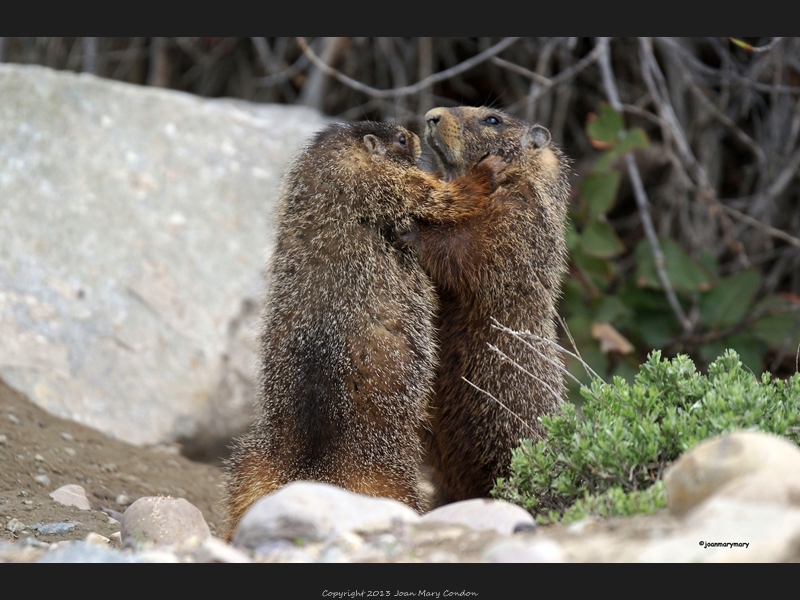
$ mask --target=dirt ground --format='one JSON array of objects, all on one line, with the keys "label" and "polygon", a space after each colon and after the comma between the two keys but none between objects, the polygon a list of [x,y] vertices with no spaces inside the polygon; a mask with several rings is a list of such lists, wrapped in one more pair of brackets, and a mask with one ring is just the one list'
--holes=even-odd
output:
[{"label": "dirt ground", "polygon": [[[178,447],[141,448],[110,438],[95,430],[51,415],[36,406],[24,396],[0,381],[0,540],[7,541],[33,536],[47,542],[85,538],[90,531],[108,537],[120,529],[100,508],[105,507],[121,512],[138,497],[162,495],[185,498],[201,510],[213,533],[222,532],[223,513],[220,507],[222,472],[219,466],[193,462],[180,455]],[[92,510],[63,506],[50,497],[51,492],[66,484],[77,484],[85,489]],[[13,518],[27,526],[65,521],[79,522],[79,527],[64,535],[44,535],[28,528],[13,532],[20,527],[17,523],[8,524]]]}]

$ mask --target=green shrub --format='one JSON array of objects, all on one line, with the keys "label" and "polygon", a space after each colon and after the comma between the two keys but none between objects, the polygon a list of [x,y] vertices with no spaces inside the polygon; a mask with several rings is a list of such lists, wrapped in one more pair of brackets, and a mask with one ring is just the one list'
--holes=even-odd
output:
[{"label": "green shrub", "polygon": [[620,377],[607,384],[597,380],[580,390],[585,402],[580,409],[569,402],[561,415],[545,416],[541,419],[548,433],[547,439],[535,443],[525,439],[513,453],[510,477],[497,481],[491,495],[517,504],[532,512],[543,523],[555,521],[569,522],[589,515],[610,516],[652,512],[666,506],[666,497],[661,479],[665,468],[682,453],[706,438],[732,430],[749,429],[774,433],[798,442],[800,438],[800,373],[787,380],[777,379],[767,372],[758,378],[743,365],[735,351],[728,350],[709,366],[707,375],[699,373],[690,359],[682,354],[671,360],[662,360],[660,351],[653,351],[630,384]]}]

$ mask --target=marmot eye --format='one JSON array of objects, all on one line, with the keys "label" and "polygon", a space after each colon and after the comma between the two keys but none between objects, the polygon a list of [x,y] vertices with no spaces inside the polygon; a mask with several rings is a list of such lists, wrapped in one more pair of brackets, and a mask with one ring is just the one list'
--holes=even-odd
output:
[{"label": "marmot eye", "polygon": [[407,142],[406,136],[401,134],[398,139],[398,140],[400,144],[405,146]]},{"label": "marmot eye", "polygon": [[484,123],[491,125],[499,125],[500,121],[497,117],[493,116],[490,116],[484,119]]}]

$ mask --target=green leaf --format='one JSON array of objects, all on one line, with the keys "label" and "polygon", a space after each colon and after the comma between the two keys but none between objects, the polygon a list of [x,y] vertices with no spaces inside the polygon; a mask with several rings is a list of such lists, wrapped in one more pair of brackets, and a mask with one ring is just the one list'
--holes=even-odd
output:
[{"label": "green leaf", "polygon": [[613,206],[615,202],[621,176],[619,172],[611,171],[612,172],[592,173],[586,176],[581,182],[579,188],[580,194],[586,201],[588,209],[588,220],[596,220],[599,215],[607,213]]},{"label": "green leaf", "polygon": [[[749,333],[766,343],[769,347],[789,349],[797,344],[800,336],[800,312],[795,310],[776,314],[768,314],[760,318],[748,328]],[[777,311],[791,309],[791,304],[777,296],[772,296],[759,303],[759,308],[766,306],[772,306]]]},{"label": "green leaf", "polygon": [[616,275],[616,268],[614,264],[607,260],[591,256],[584,252],[581,244],[580,246],[571,252],[571,257],[573,264],[584,276],[588,277],[595,286],[601,289],[605,289],[614,279]]},{"label": "green leaf", "polygon": [[643,149],[648,147],[649,143],[648,137],[643,129],[637,127],[626,131],[624,133],[613,151],[616,156],[620,156],[635,149],[641,148]]},{"label": "green leaf", "polygon": [[700,322],[709,327],[716,328],[722,328],[736,324],[747,314],[750,309],[761,278],[757,270],[751,269],[720,280],[712,290],[702,295],[700,302]]},{"label": "green leaf", "polygon": [[619,297],[607,295],[599,298],[593,302],[594,314],[593,320],[597,322],[605,322],[614,323],[622,317],[632,316],[633,312]]},{"label": "green leaf", "polygon": [[616,256],[626,249],[616,234],[611,226],[607,223],[599,221],[592,221],[584,230],[581,236],[580,244],[581,248],[587,255],[599,258],[610,258]]},{"label": "green leaf", "polygon": [[639,314],[636,320],[638,333],[646,344],[653,348],[662,348],[675,338],[679,332],[674,315],[670,312],[654,313],[650,312]]},{"label": "green leaf", "polygon": [[[707,289],[712,285],[712,275],[702,263],[691,258],[678,244],[671,240],[662,238],[658,240],[665,260],[665,269],[668,279],[675,290],[679,292],[695,292]],[[636,273],[637,283],[642,287],[648,287],[656,289],[663,289],[657,275],[653,253],[647,240],[642,239],[635,250],[637,266]]]},{"label": "green leaf", "polygon": [[591,139],[614,145],[617,143],[620,132],[624,125],[623,117],[617,112],[607,103],[602,103],[599,108],[599,114],[596,119],[589,121],[586,128],[587,134]]}]

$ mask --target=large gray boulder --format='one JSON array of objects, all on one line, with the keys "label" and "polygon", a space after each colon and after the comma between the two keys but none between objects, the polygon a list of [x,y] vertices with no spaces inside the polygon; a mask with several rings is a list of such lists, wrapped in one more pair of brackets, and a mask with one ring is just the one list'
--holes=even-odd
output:
[{"label": "large gray boulder", "polygon": [[284,168],[302,144],[328,121],[310,108],[203,99],[185,93],[142,87],[35,66],[0,65],[0,377],[50,412],[92,426],[112,436],[138,445],[178,441],[205,447],[245,428],[251,413],[255,351],[263,269],[273,237],[271,215]]}]

